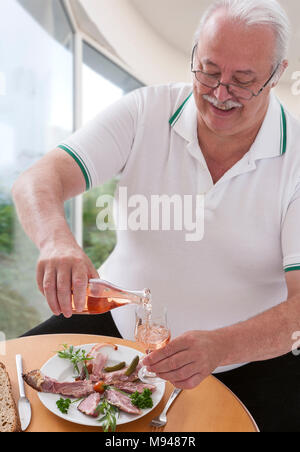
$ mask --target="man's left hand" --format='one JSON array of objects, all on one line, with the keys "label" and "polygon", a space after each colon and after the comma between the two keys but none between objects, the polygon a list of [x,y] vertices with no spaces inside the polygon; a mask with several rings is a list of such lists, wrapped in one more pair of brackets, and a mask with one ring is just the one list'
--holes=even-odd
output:
[{"label": "man's left hand", "polygon": [[148,370],[156,373],[160,377],[171,382],[175,387],[183,389],[192,389],[198,385],[216,369],[221,364],[222,358],[223,345],[218,336],[214,332],[200,331],[189,331],[176,338],[163,348],[153,352],[143,359],[143,363],[147,366]]}]

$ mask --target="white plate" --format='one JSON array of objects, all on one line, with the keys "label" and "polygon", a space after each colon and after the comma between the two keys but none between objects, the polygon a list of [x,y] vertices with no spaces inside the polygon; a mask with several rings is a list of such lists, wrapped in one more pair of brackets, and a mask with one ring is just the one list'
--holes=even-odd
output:
[{"label": "white plate", "polygon": [[[47,409],[56,415],[68,421],[78,424],[89,426],[95,426],[102,427],[97,419],[83,414],[77,408],[80,402],[71,404],[67,414],[62,414],[56,405],[56,402],[61,396],[57,394],[38,393],[41,402]],[[62,359],[55,355],[44,364],[41,370],[44,374],[59,381],[74,381],[74,371],[73,366],[69,361]],[[135,356],[145,356],[137,350],[124,346],[118,344],[118,350],[115,350],[111,347],[102,347],[100,351],[108,355],[108,359],[107,366],[112,366],[120,362],[125,361],[128,366]],[[163,397],[165,390],[165,383],[156,384],[156,389],[152,395],[153,403],[153,408],[142,410],[142,415],[137,415],[129,414],[121,411],[117,421],[117,425],[132,422],[146,415],[156,407]],[[88,353],[95,344],[88,344],[73,347],[83,349]]]}]

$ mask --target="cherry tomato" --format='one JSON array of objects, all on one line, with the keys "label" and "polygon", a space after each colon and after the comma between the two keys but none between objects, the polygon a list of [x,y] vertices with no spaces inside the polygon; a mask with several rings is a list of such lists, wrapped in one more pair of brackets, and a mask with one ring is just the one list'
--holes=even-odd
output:
[{"label": "cherry tomato", "polygon": [[97,393],[103,394],[105,391],[105,385],[104,381],[101,381],[97,382],[94,386],[94,391],[99,392]]}]

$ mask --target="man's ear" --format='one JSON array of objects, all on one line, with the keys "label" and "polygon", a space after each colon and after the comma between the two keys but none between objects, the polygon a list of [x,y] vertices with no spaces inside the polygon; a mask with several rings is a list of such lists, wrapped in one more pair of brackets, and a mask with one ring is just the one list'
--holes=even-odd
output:
[{"label": "man's ear", "polygon": [[273,89],[278,84],[282,76],[286,70],[288,68],[289,64],[288,60],[283,60],[278,69],[275,75],[274,76],[271,86]]}]

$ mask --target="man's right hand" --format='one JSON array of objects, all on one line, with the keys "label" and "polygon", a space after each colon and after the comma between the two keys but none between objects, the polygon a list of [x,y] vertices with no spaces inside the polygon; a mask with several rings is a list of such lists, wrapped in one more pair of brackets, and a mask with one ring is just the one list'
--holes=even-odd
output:
[{"label": "man's right hand", "polygon": [[73,291],[73,295],[75,307],[78,312],[82,312],[85,304],[86,296],[86,291],[89,279],[95,278],[99,278],[98,273],[90,260],[87,256],[77,244],[72,242],[68,244],[64,243],[52,243],[48,242],[41,250],[37,266],[37,281],[39,289],[46,298],[50,308],[56,317],[62,313],[67,318],[72,317],[72,305],[71,288]]}]

